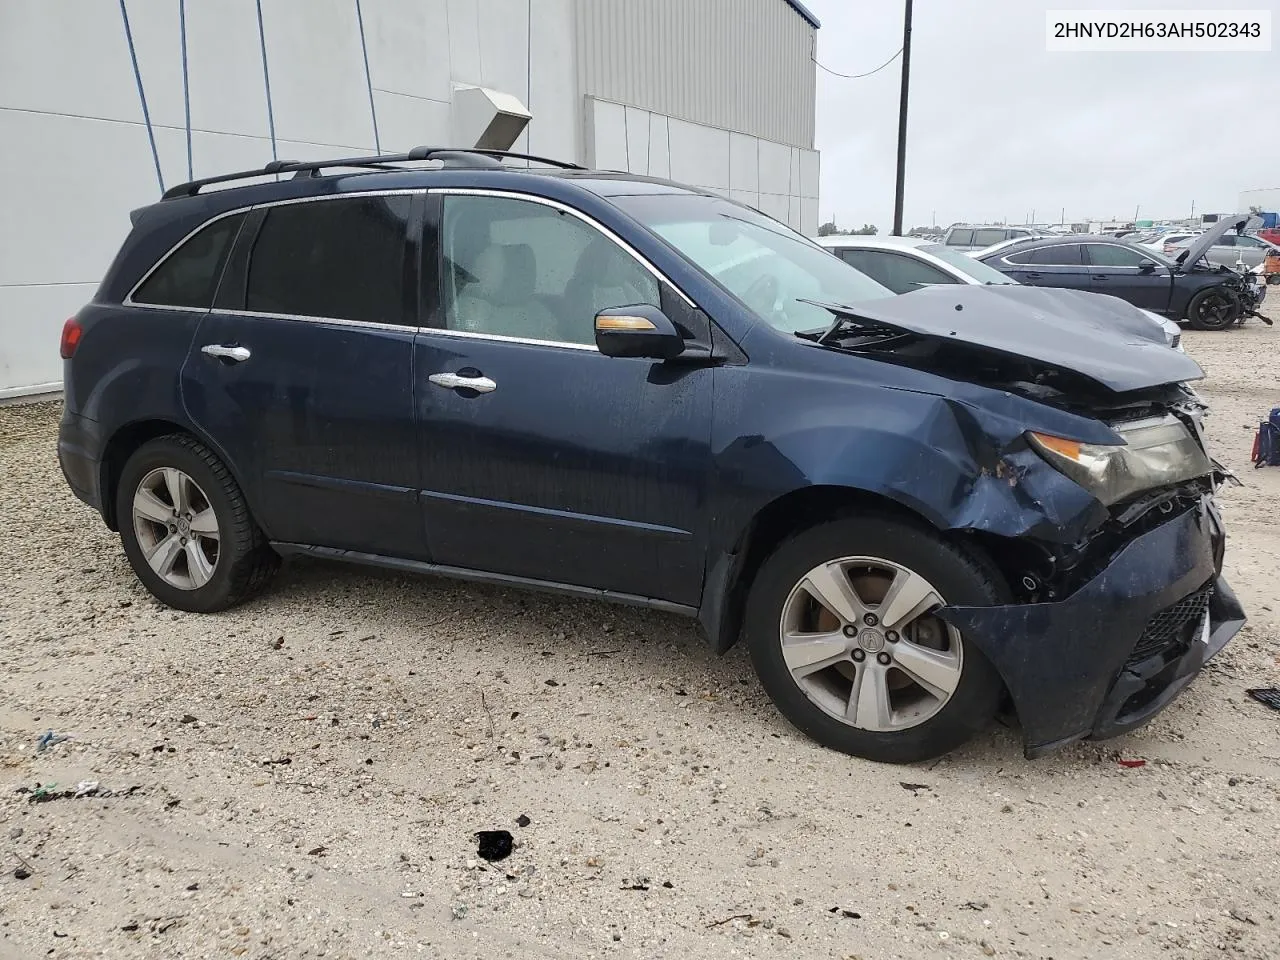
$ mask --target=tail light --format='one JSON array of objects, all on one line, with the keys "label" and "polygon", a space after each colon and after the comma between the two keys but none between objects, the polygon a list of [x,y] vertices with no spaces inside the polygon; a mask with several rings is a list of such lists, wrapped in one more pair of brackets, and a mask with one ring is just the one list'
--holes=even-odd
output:
[{"label": "tail light", "polygon": [[63,360],[71,359],[77,347],[83,333],[83,329],[77,318],[73,316],[65,321],[62,331],[60,345],[60,355]]}]

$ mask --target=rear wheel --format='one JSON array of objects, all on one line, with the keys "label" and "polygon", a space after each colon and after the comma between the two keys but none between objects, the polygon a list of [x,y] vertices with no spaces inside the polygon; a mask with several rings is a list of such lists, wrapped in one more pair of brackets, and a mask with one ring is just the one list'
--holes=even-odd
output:
[{"label": "rear wheel", "polygon": [[140,581],[153,595],[171,607],[194,612],[213,612],[235,605],[260,590],[276,571],[279,561],[254,522],[239,487],[221,460],[201,443],[186,435],[172,435],[151,440],[132,454],[124,466],[117,488],[116,512],[124,551]]},{"label": "rear wheel", "polygon": [[1187,318],[1193,329],[1213,331],[1226,329],[1240,317],[1240,304],[1224,287],[1212,287],[1197,293],[1188,304]]},{"label": "rear wheel", "polygon": [[981,652],[955,629],[933,615],[943,605],[988,605],[1001,602],[1005,590],[985,567],[920,527],[866,516],[833,521],[804,531],[782,545],[762,566],[749,596],[745,632],[756,673],[779,709],[797,728],[824,746],[876,761],[904,763],[934,758],[961,744],[989,724],[996,712],[1002,687],[998,676]]}]

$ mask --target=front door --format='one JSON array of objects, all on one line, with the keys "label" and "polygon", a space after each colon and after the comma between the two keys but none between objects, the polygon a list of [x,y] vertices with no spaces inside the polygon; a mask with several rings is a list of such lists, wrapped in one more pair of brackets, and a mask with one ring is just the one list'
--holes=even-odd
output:
[{"label": "front door", "polygon": [[1089,262],[1090,290],[1096,293],[1108,294],[1124,300],[1137,307],[1162,313],[1167,309],[1172,281],[1169,269],[1135,248],[1118,244],[1092,243],[1085,245],[1085,253]]},{"label": "front door", "polygon": [[417,507],[418,476],[412,369],[416,322],[406,290],[406,242],[411,196],[398,194],[325,199],[265,207],[251,213],[219,289],[214,309],[201,323],[183,370],[182,392],[189,416],[222,450],[243,485],[260,522],[272,540],[413,558],[426,556]]},{"label": "front door", "polygon": [[711,421],[712,368],[605,357],[594,346],[593,317],[602,308],[643,303],[673,307],[675,293],[624,247],[591,223],[562,207],[513,196],[434,194],[429,209],[423,273],[433,326],[418,333],[415,366],[421,432],[423,517],[432,560],[440,564],[689,605],[700,600]]}]

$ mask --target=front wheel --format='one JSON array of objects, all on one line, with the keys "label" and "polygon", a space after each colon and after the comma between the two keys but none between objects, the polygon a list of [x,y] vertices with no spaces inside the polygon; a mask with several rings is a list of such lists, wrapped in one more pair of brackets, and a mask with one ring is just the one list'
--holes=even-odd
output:
[{"label": "front wheel", "polygon": [[190,436],[172,435],[148,441],[130,456],[122,471],[117,489],[116,513],[124,552],[139,579],[152,594],[170,607],[193,612],[212,612],[228,608],[256,593],[276,571],[279,561],[252,518],[242,493],[226,466],[213,452]]},{"label": "front wheel", "polygon": [[1187,318],[1191,327],[1198,330],[1215,331],[1226,329],[1239,319],[1242,313],[1239,302],[1224,287],[1212,287],[1196,293],[1187,306]]},{"label": "front wheel", "polygon": [[907,763],[938,757],[965,742],[990,723],[998,707],[1002,686],[996,671],[976,647],[934,614],[942,605],[989,605],[1003,602],[1005,590],[992,573],[965,554],[915,525],[867,517],[850,517],[808,529],[785,543],[762,565],[748,599],[745,634],[756,673],[777,707],[792,724],[823,746],[880,762]]}]

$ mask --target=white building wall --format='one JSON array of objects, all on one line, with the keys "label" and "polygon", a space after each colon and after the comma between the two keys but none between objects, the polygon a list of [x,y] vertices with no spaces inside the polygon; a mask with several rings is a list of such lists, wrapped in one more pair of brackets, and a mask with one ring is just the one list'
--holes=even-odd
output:
[{"label": "white building wall", "polygon": [[669,116],[747,134],[791,146],[812,149],[814,142],[816,67],[813,59],[816,27],[786,0],[578,0],[579,85],[584,94]]},{"label": "white building wall", "polygon": [[[817,154],[796,147],[812,146],[812,92],[776,102],[765,113],[749,108],[754,92],[738,108],[756,133],[735,140],[722,126],[728,102],[722,89],[708,115],[671,119],[645,97],[648,109],[606,106],[598,122],[580,84],[579,0],[0,0],[0,183],[5,185],[5,216],[0,220],[0,397],[58,388],[62,376],[57,341],[62,322],[88,301],[129,228],[128,211],[155,201],[163,186],[237,169],[252,169],[272,159],[311,159],[452,143],[451,98],[456,84],[482,85],[514,94],[534,116],[515,149],[680,179],[728,192],[809,232],[817,230]],[[779,17],[800,36],[812,29],[783,0],[748,0],[766,18],[759,28],[741,29],[758,46]],[[729,22],[743,17],[734,0],[679,0],[678,8],[692,23]],[[768,115],[774,124],[799,110],[803,119],[781,142],[770,142],[755,128]],[[720,84],[711,61],[685,83]],[[609,40],[609,49],[632,50],[626,31]],[[797,40],[787,54],[803,86]],[[184,75],[180,11],[185,10],[186,68]]]},{"label": "white building wall", "polygon": [[818,217],[819,157],[818,152],[653,113],[639,108],[586,97],[586,162],[588,166],[667,178],[718,192],[755,208],[810,236],[817,232]]}]

